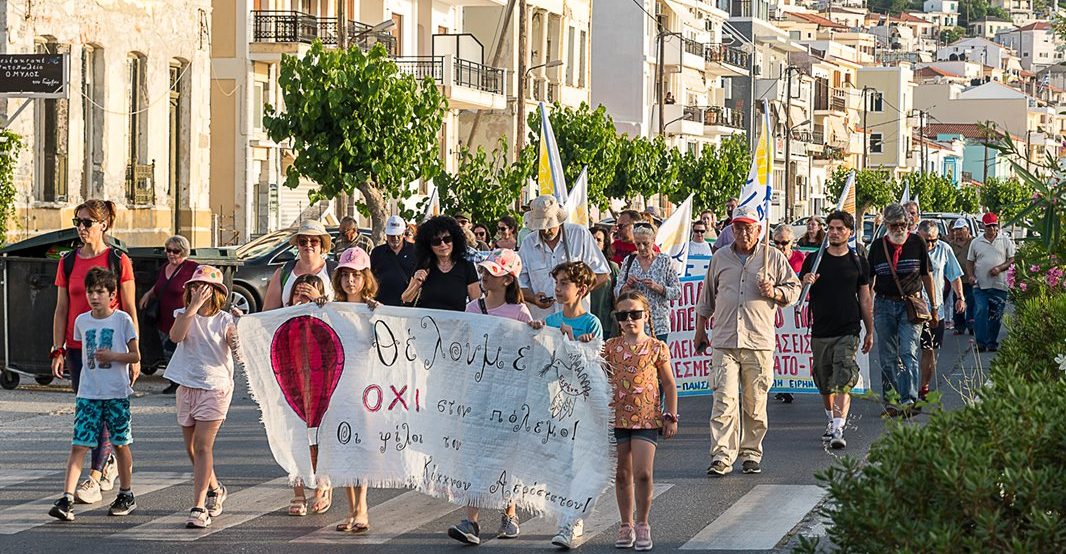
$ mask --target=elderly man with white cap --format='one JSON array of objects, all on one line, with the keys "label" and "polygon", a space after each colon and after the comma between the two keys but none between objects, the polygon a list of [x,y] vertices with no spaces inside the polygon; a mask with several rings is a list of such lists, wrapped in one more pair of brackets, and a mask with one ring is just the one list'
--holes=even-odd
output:
[{"label": "elderly man with white cap", "polygon": [[379,285],[377,301],[385,305],[396,306],[403,306],[401,297],[416,269],[415,246],[403,239],[407,228],[406,221],[398,215],[393,215],[388,218],[385,228],[386,243],[373,248],[370,254],[371,270]]},{"label": "elderly man with white cap", "polygon": [[[766,408],[768,392],[773,380],[773,353],[775,349],[775,319],[778,309],[796,301],[800,291],[800,282],[785,256],[775,248],[770,248],[760,239],[761,223],[756,210],[748,206],[739,206],[733,210],[731,225],[735,239],[730,246],[722,248],[712,257],[696,309],[697,321],[694,341],[697,353],[703,354],[709,345],[712,349],[712,387],[714,391],[710,431],[713,444],[711,450],[712,462],[706,473],[712,476],[722,476],[731,472],[738,457],[743,460],[742,469],[745,474],[761,473],[762,443],[768,428]],[[708,342],[707,325],[709,320],[714,323],[712,338]]]},{"label": "elderly man with white cap", "polygon": [[[530,211],[524,215],[524,226],[533,231],[522,240],[519,251],[523,264],[519,282],[534,319],[542,320],[558,310],[554,300],[555,283],[550,271],[557,265],[570,261],[582,261],[591,268],[596,277],[595,289],[607,282],[610,277],[610,267],[592,235],[584,226],[565,222],[567,213],[552,195],[541,195],[530,204]],[[587,296],[583,301],[585,309],[589,310],[589,300]]]}]

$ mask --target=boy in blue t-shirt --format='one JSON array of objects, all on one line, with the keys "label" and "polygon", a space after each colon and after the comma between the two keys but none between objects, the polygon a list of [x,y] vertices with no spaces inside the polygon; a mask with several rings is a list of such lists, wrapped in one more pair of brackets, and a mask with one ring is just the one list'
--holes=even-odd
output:
[{"label": "boy in blue t-shirt", "polygon": [[73,521],[74,490],[80,476],[85,455],[98,444],[102,429],[106,424],[117,460],[120,490],[109,510],[111,516],[125,516],[137,507],[131,488],[132,465],[129,397],[132,393],[130,365],[140,361],[136,329],[129,315],[110,306],[117,292],[117,277],[110,271],[97,267],[89,270],[84,281],[86,295],[91,311],[77,316],[74,326],[74,338],[82,342],[83,369],[76,399],[74,426],[74,437],[66,471],[64,494],[51,508],[48,515],[64,521]]},{"label": "boy in blue t-shirt", "polygon": [[528,324],[536,330],[546,326],[558,328],[570,339],[585,342],[603,338],[603,331],[599,319],[584,309],[581,302],[590,292],[595,283],[596,276],[588,265],[580,261],[559,264],[550,272],[555,281],[555,300],[563,309],[550,315],[543,321],[532,321]]}]

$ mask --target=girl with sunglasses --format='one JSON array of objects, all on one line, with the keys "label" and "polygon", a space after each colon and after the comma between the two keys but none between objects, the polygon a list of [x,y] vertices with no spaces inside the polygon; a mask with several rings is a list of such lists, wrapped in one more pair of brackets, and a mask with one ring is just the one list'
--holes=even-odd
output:
[{"label": "girl with sunglasses", "polygon": [[418,229],[415,242],[416,263],[418,267],[401,296],[402,301],[408,305],[419,307],[457,311],[465,311],[468,302],[481,296],[477,270],[474,264],[466,259],[468,244],[463,230],[455,219],[449,216],[436,216],[424,222]]},{"label": "girl with sunglasses", "polygon": [[[604,346],[604,356],[610,375],[615,423],[614,434],[617,446],[616,497],[621,519],[615,547],[642,550],[652,549],[651,529],[648,520],[652,502],[654,457],[659,434],[668,439],[677,433],[677,393],[667,343],[654,338],[654,324],[650,319],[651,308],[647,298],[638,292],[630,291],[619,294],[615,306],[615,317],[621,329],[621,335],[608,340]],[[665,411],[661,405],[660,387],[665,396]],[[651,336],[644,331],[647,322],[651,327]]]}]

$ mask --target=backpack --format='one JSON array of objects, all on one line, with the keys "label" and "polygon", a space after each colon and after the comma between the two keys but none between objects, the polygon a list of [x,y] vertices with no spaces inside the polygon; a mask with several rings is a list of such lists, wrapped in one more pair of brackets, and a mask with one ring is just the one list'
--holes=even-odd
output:
[{"label": "backpack", "polygon": [[[283,287],[293,272],[297,261],[292,259],[291,261],[287,262],[282,266],[281,270],[279,283]],[[339,264],[336,260],[326,259],[326,267],[327,273],[331,278]]]},{"label": "backpack", "polygon": [[[119,282],[121,282],[122,270],[122,260],[123,252],[111,245],[108,250],[108,266],[111,272],[115,274]],[[77,254],[80,250],[80,247],[70,251],[63,255],[60,262],[62,267],[65,280],[69,285],[70,277],[73,271],[76,260]],[[121,308],[121,296],[119,295],[119,307]]]}]

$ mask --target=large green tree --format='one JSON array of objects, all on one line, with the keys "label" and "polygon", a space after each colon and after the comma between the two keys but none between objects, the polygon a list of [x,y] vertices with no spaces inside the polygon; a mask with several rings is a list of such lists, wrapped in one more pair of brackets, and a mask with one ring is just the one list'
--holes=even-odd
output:
[{"label": "large green tree", "polygon": [[998,214],[1001,219],[1005,221],[1010,220],[1028,206],[1033,194],[1033,189],[1025,185],[1017,178],[1002,179],[995,177],[989,177],[981,187],[981,203],[987,210]]},{"label": "large green tree", "polygon": [[[549,111],[549,119],[555,135],[567,184],[572,183],[580,173],[583,167],[588,166],[588,189],[590,202],[602,208],[607,207],[609,197],[604,193],[615,179],[617,166],[621,158],[622,138],[618,135],[612,119],[602,105],[593,110],[584,102],[578,108],[562,107],[556,102]],[[526,147],[539,152],[540,111],[536,110],[528,117],[529,143]]]},{"label": "large green tree", "polygon": [[920,203],[921,210],[927,212],[953,212],[958,211],[957,203],[958,189],[944,176],[932,173],[915,173],[903,175],[896,187],[896,196],[900,196],[905,187],[909,186],[911,198],[917,198]]},{"label": "large green tree", "polygon": [[710,145],[704,146],[700,154],[686,153],[681,161],[679,175],[679,186],[670,196],[671,201],[680,202],[693,193],[693,211],[709,209],[715,212],[719,217],[724,217],[724,207],[726,200],[739,195],[747,177],[751,162],[751,154],[746,135],[738,134],[723,139],[720,146]]},{"label": "large green tree", "polygon": [[342,50],[327,49],[317,40],[302,58],[283,56],[279,80],[284,106],[283,113],[268,105],[264,123],[271,139],[277,141],[291,139],[295,160],[286,177],[285,186],[295,188],[303,177],[313,181],[319,186],[311,195],[313,200],[358,192],[362,197],[355,203],[361,212],[369,214],[373,225],[372,239],[383,241],[388,199],[403,200],[412,196],[411,181],[433,178],[439,171],[439,137],[447,102],[430,78],[420,81],[401,71],[380,44],[367,53],[357,48]]},{"label": "large green tree", "polygon": [[657,194],[668,194],[677,189],[681,157],[677,148],[666,145],[665,141],[660,135],[652,139],[637,137],[632,139],[622,136],[619,140],[620,161],[616,167],[615,178],[604,192],[605,197],[629,200],[638,197],[649,198]]},{"label": "large green tree", "polygon": [[[857,218],[871,209],[878,209],[897,200],[899,196],[895,195],[895,183],[889,171],[878,169],[857,170],[855,185]],[[827,184],[827,191],[830,200],[828,205],[835,206],[842,192],[848,176],[851,170],[842,166],[834,171]]]},{"label": "large green tree", "polygon": [[524,149],[519,160],[513,163],[508,161],[510,151],[506,139],[502,137],[493,152],[488,153],[480,146],[473,152],[466,147],[460,149],[458,169],[455,173],[444,172],[433,179],[439,191],[440,203],[443,213],[469,212],[474,221],[489,224],[499,220],[503,215],[516,215],[516,208],[533,168],[533,151]]}]

